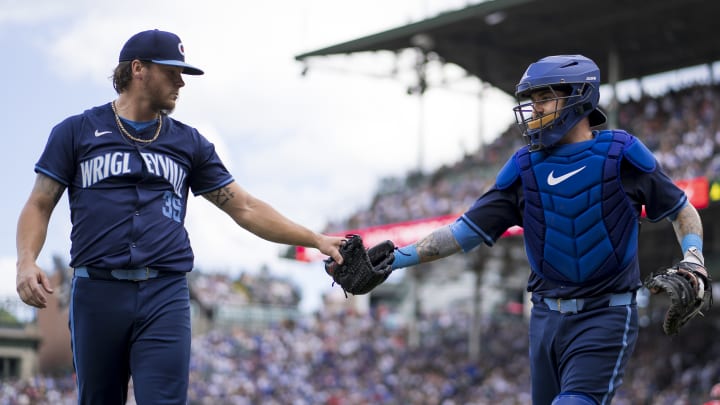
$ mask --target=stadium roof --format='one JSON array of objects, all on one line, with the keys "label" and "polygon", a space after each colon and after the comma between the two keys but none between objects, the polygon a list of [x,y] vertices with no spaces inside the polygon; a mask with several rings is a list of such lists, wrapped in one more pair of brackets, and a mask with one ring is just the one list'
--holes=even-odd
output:
[{"label": "stadium roof", "polygon": [[461,66],[469,73],[510,94],[528,64],[546,55],[579,53],[594,59],[603,73],[603,83],[641,77],[720,60],[720,41],[715,29],[720,13],[720,0],[492,0],[451,11],[415,23],[297,55],[295,59],[302,61],[312,57],[381,50],[398,51],[416,46],[419,40],[431,39],[429,51],[437,53],[444,61]]}]

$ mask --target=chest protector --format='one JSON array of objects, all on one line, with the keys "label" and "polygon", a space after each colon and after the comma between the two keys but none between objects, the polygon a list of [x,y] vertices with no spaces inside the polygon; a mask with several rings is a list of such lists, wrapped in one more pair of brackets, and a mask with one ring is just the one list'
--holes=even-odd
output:
[{"label": "chest protector", "polygon": [[638,217],[630,201],[623,191],[620,176],[620,166],[625,150],[633,142],[627,133],[620,131],[604,131],[599,133],[593,141],[568,145],[555,149],[552,154],[541,152],[530,153],[525,147],[514,156],[523,186],[525,201],[523,224],[526,250],[533,271],[545,279],[572,285],[582,285],[614,274],[622,270],[636,253],[637,247]]}]

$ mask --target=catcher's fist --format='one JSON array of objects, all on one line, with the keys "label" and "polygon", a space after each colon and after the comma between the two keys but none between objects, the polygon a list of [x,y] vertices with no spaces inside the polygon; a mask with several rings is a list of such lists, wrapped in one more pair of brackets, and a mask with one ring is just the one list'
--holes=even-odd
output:
[{"label": "catcher's fist", "polygon": [[681,261],[672,267],[650,275],[646,280],[644,284],[653,294],[666,293],[670,300],[670,305],[665,315],[663,329],[667,335],[675,335],[683,325],[698,315],[702,315],[701,311],[709,309],[712,304],[712,289],[711,280],[704,266],[698,263],[689,261]]},{"label": "catcher's fist", "polygon": [[385,241],[367,250],[365,249],[362,239],[359,235],[347,235],[345,243],[340,246],[340,253],[343,258],[343,264],[339,264],[331,258],[325,259],[325,271],[332,277],[334,282],[340,285],[344,291],[356,295],[366,294],[386,280],[392,270],[391,265],[394,259],[394,244],[390,241]]}]

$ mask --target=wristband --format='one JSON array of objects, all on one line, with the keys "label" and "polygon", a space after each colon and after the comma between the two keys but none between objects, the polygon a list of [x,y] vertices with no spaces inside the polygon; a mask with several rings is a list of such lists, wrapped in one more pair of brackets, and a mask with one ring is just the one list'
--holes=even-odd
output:
[{"label": "wristband", "polygon": [[702,238],[697,234],[690,233],[684,236],[681,241],[681,249],[683,254],[688,251],[691,247],[697,247],[698,251],[702,252],[703,244]]},{"label": "wristband", "polygon": [[396,248],[394,255],[394,260],[392,264],[392,268],[393,270],[401,268],[408,267],[419,264],[420,260],[418,255],[416,245],[412,244],[401,248]]}]

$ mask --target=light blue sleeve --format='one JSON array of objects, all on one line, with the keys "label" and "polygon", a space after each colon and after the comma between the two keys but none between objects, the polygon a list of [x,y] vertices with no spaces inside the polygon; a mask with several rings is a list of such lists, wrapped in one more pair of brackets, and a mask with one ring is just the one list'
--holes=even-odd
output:
[{"label": "light blue sleeve", "polygon": [[450,225],[450,229],[454,237],[464,252],[468,252],[484,242],[491,241],[489,236],[480,234],[474,229],[469,226],[468,222],[461,217],[452,224]]}]

